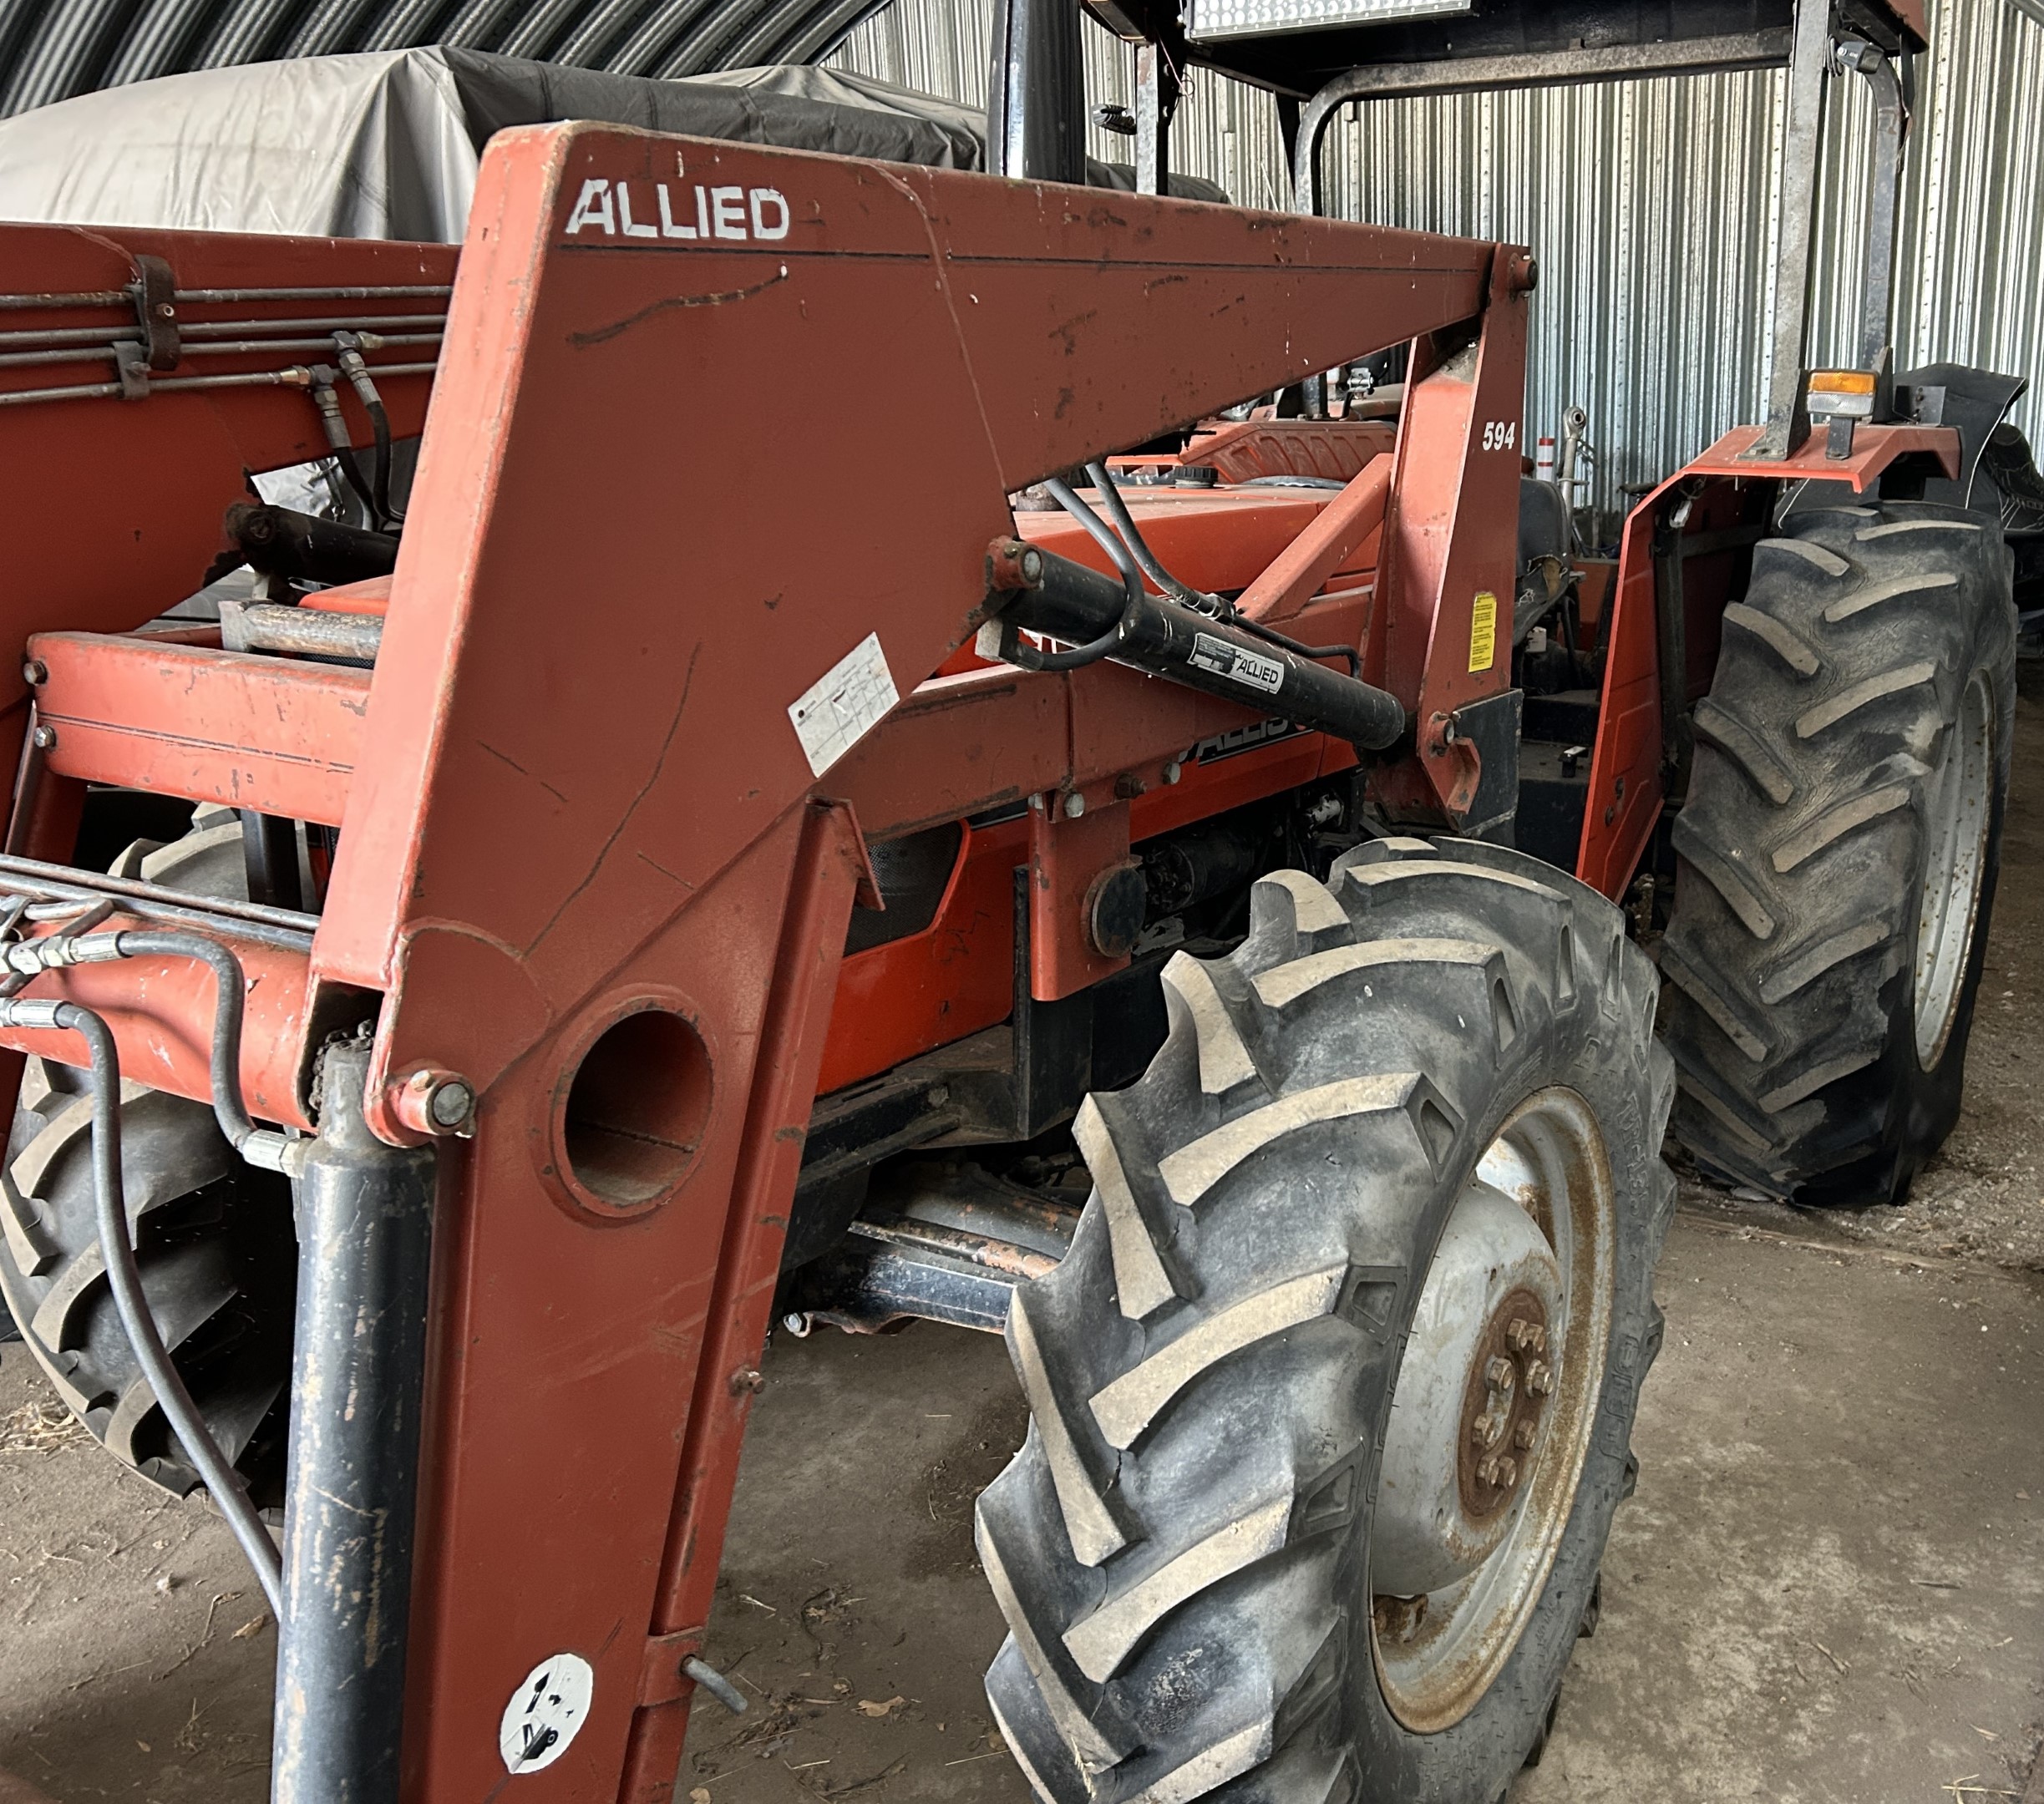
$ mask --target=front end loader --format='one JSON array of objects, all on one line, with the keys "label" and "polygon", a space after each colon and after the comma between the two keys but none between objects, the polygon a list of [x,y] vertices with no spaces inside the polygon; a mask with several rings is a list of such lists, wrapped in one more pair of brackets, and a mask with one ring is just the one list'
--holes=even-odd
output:
[{"label": "front end loader", "polygon": [[[2006,505],[1984,452],[2020,384],[1950,367],[1894,373],[1881,289],[1853,368],[1803,368],[1808,233],[1784,232],[1783,315],[1767,420],[1732,432],[1633,510],[1609,595],[1593,600],[1522,449],[1528,250],[1313,216],[1319,133],[1342,99],[1413,81],[1554,80],[1788,62],[1790,223],[1808,203],[1827,72],[1895,82],[1922,37],[1916,10],[1800,4],[1746,31],[1484,63],[1482,29],[1434,43],[1438,20],[1243,39],[1125,8],[1108,22],[1144,41],[1135,195],[1077,186],[1069,10],[1018,0],[1002,9],[989,176],[575,123],[502,132],[484,156],[464,246],[10,226],[0,419],[20,524],[5,545],[17,767],[0,878],[0,1041],[21,1074],[0,1217],[0,1290],[52,1383],[109,1449],[171,1490],[208,1489],[255,1564],[281,1622],[272,1795],[280,1800],[667,1799],[697,1687],[726,1694],[707,1626],[740,1444],[769,1329],[879,1330],[918,1317],[1005,1334],[1032,1418],[1023,1448],[978,1503],[980,1558],[1009,1626],[986,1684],[1007,1747],[1051,1804],[1394,1798],[1492,1804],[1543,1743],[1632,1464],[1630,1425],[1662,1331],[1650,1280],[1676,1196],[1665,1130],[1720,1174],[1786,1196],[1898,1197],[1955,1113],[2008,780],[2014,624]],[[1194,59],[1304,92],[1297,214],[1164,200],[1173,71]],[[247,496],[251,476],[311,466],[335,493],[325,508]],[[1893,244],[1893,169],[1870,230]]]}]

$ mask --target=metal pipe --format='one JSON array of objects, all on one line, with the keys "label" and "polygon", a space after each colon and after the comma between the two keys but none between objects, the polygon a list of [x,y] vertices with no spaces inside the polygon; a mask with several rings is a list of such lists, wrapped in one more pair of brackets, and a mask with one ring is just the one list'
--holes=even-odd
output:
[{"label": "metal pipe", "polygon": [[905,1217],[886,1214],[863,1216],[852,1221],[848,1230],[852,1235],[892,1244],[905,1249],[921,1249],[945,1254],[1015,1278],[1034,1279],[1046,1276],[1059,1264],[1059,1259],[996,1237]]},{"label": "metal pipe", "polygon": [[236,604],[222,602],[223,630],[231,607],[236,617],[237,644],[231,649],[279,651],[373,664],[377,656],[384,622],[381,616],[258,603]]},{"label": "metal pipe", "polygon": [[1169,192],[1170,127],[1180,94],[1180,80],[1164,44],[1148,41],[1136,51],[1135,180],[1137,192],[1164,196]]},{"label": "metal pipe", "polygon": [[1814,249],[1813,218],[1823,111],[1831,46],[1830,0],[1797,0],[1783,152],[1778,254],[1766,424],[1744,458],[1778,461],[1798,448],[1808,434],[1803,360],[1811,303]]},{"label": "metal pipe", "polygon": [[[158,378],[147,383],[145,394],[195,390],[262,386],[313,387],[309,371],[300,366],[281,370],[189,378]],[[0,393],[0,407],[79,398],[123,398],[127,393],[119,383],[81,384]],[[373,375],[386,378],[435,373],[438,366],[433,362],[368,366]]]},{"label": "metal pipe", "polygon": [[0,892],[13,891],[50,900],[89,903],[114,897],[121,913],[170,925],[220,932],[282,950],[309,954],[318,924],[318,916],[245,902],[213,899],[136,879],[112,877],[9,854],[0,856]]},{"label": "metal pipe", "polygon": [[[1848,46],[1843,59],[1868,80],[1874,99],[1875,114],[1868,228],[1868,260],[1861,306],[1858,367],[1876,372],[1881,378],[1884,400],[1890,373],[1891,321],[1900,179],[1909,121],[1900,84],[1894,64],[1873,45],[1861,41]],[[1888,409],[1883,405],[1876,417],[1884,417]]]},{"label": "metal pipe", "polygon": [[1078,8],[1068,0],[995,0],[992,25],[992,54],[987,104],[986,170],[1012,179],[1083,184],[1085,179],[1083,76]]},{"label": "metal pipe", "polygon": [[1352,102],[1779,67],[1791,54],[1791,33],[1778,28],[1712,38],[1490,57],[1453,58],[1421,63],[1365,65],[1348,71],[1326,83],[1303,109],[1292,144],[1293,209],[1306,215],[1319,213],[1318,170],[1320,149],[1327,125],[1340,107]]},{"label": "metal pipe", "polygon": [[311,1145],[295,1185],[300,1256],[284,1545],[285,1606],[276,1674],[272,1804],[396,1804],[413,1546],[435,1158],[431,1148],[393,1148],[371,1133],[361,1110],[371,1056],[366,1042],[339,1042],[326,1051],[320,1137]]}]

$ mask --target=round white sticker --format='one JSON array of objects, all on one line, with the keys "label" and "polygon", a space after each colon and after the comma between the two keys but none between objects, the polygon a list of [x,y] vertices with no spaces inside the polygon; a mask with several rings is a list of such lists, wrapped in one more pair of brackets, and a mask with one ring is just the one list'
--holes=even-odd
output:
[{"label": "round white sticker", "polygon": [[564,1753],[584,1723],[592,1695],[594,1674],[589,1662],[576,1654],[562,1652],[538,1664],[508,1701],[500,1725],[500,1752],[508,1771],[513,1775],[534,1772],[550,1765]]}]

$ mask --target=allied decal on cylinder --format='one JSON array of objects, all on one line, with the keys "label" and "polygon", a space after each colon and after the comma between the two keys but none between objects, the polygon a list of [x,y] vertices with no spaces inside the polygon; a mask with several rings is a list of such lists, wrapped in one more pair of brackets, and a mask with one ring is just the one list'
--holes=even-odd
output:
[{"label": "allied decal on cylinder", "polygon": [[1286,669],[1281,660],[1247,650],[1205,633],[1195,633],[1194,646],[1188,661],[1197,667],[1211,671],[1268,694],[1276,694],[1281,687]]}]

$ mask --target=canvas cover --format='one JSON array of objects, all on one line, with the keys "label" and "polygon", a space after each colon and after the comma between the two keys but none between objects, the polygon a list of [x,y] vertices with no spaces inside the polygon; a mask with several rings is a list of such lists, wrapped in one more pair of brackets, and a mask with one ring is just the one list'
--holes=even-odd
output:
[{"label": "canvas cover", "polygon": [[[505,128],[571,119],[948,168],[979,169],[984,155],[983,119],[971,109],[870,78],[804,65],[778,65],[675,80],[631,77],[440,46],[248,64],[175,75],[82,95],[0,121],[0,219],[459,242],[462,237],[481,153],[491,134]],[[1089,177],[1098,186],[1132,186],[1126,167],[1094,162]],[[1173,192],[1203,199],[1225,198],[1212,184],[1174,178]]]}]

